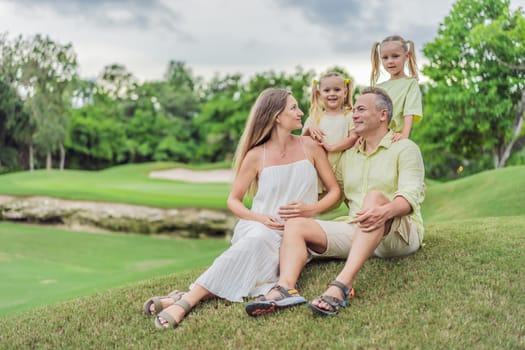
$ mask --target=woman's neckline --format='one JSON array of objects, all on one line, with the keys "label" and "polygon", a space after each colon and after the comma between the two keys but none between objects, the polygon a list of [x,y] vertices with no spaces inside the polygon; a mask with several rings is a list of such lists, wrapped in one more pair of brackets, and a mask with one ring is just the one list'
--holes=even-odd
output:
[{"label": "woman's neckline", "polygon": [[264,167],[261,172],[265,170],[266,169],[277,167],[281,167],[285,166],[294,165],[300,162],[306,161],[311,164],[310,160],[304,158],[299,160],[298,160],[284,164],[278,164],[267,166]]}]

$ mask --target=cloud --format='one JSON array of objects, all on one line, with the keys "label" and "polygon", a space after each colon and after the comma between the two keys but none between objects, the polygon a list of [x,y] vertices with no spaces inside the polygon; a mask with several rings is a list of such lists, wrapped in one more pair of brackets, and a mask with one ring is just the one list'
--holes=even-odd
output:
[{"label": "cloud", "polygon": [[326,0],[322,1],[314,0],[277,0],[277,3],[285,7],[296,8],[303,12],[306,18],[312,22],[312,25],[327,26],[336,29],[349,20],[355,17],[355,15],[361,12],[363,1],[353,0]]},{"label": "cloud", "polygon": [[186,41],[191,41],[195,39],[187,32],[183,28],[184,17],[165,5],[159,0],[146,1],[136,0],[91,0],[87,1],[81,0],[11,0],[10,2],[23,10],[30,11],[47,10],[60,15],[76,18],[80,18],[88,22],[94,22],[103,27],[112,28],[154,29],[159,30],[168,31],[178,36],[179,39]]},{"label": "cloud", "polygon": [[358,51],[362,52],[371,48],[373,42],[380,41],[386,36],[397,34],[414,41],[421,48],[422,43],[432,39],[437,31],[439,18],[443,18],[450,7],[447,2],[451,4],[453,0],[431,1],[409,0],[391,0],[387,2],[382,0],[369,0],[365,3],[357,0],[327,0],[323,1],[311,0],[276,0],[279,5],[283,7],[294,8],[302,13],[313,25],[321,28],[326,31],[327,39],[332,42],[332,48],[336,51],[351,54]]}]

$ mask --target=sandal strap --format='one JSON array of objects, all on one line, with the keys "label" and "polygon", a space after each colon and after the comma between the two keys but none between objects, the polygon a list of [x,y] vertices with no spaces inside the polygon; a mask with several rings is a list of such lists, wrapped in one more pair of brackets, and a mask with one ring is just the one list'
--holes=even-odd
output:
[{"label": "sandal strap", "polygon": [[185,314],[189,313],[191,311],[192,307],[188,302],[182,299],[180,299],[173,304],[176,305],[182,308],[185,312]]},{"label": "sandal strap", "polygon": [[281,294],[282,298],[282,299],[297,296],[301,296],[296,288],[286,288],[279,285],[275,285],[272,289],[273,290],[275,289]]},{"label": "sandal strap", "polygon": [[343,295],[343,300],[346,300],[349,296],[351,292],[351,289],[349,288],[341,282],[336,280],[334,280],[327,285],[330,286],[334,286],[338,288],[339,288]]},{"label": "sandal strap", "polygon": [[167,295],[166,298],[170,298],[175,302],[180,301],[183,296],[185,293],[186,292],[179,291],[175,291]]},{"label": "sandal strap", "polygon": [[323,295],[318,298],[330,306],[332,312],[336,312],[342,307],[346,307],[346,301],[340,299],[335,297]]}]

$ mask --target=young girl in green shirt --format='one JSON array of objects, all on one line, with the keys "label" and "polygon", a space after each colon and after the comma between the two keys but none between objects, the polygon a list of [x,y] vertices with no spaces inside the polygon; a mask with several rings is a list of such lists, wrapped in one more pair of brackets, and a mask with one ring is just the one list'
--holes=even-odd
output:
[{"label": "young girl in green shirt", "polygon": [[[421,94],[418,83],[418,76],[414,44],[412,41],[403,39],[401,36],[395,35],[385,38],[381,43],[377,42],[372,46],[371,58],[372,64],[372,69],[370,81],[372,86],[376,85],[379,78],[380,72],[380,60],[383,67],[390,75],[390,79],[381,83],[376,86],[383,88],[389,95],[393,101],[394,113],[389,127],[394,133],[392,139],[396,141],[403,138],[409,138],[413,122],[422,119],[422,109]],[[405,66],[408,62],[409,75],[405,74]]]}]

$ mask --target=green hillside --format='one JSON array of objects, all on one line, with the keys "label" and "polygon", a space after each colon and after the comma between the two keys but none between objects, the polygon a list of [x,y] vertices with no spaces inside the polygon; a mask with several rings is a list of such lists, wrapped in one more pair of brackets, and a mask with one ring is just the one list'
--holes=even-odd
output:
[{"label": "green hillside", "polygon": [[[184,288],[203,270],[199,270],[146,280],[136,284],[32,311],[0,318],[0,348],[5,349],[246,349],[404,349],[409,348],[434,349],[523,349],[525,345],[524,307],[525,303],[523,271],[525,264],[523,231],[525,216],[480,219],[427,225],[426,244],[420,252],[407,258],[386,260],[372,259],[365,265],[355,284],[356,298],[337,317],[315,318],[309,309],[303,306],[254,319],[245,315],[242,304],[214,300],[198,305],[176,330],[158,330],[154,328],[152,318],[141,314],[142,303],[150,296],[166,293],[173,288]],[[342,261],[330,261],[308,265],[299,282],[303,293],[309,301],[319,294],[342,267]]]},{"label": "green hillside", "polygon": [[525,166],[515,166],[484,172],[461,179],[445,183],[431,183],[426,192],[426,198],[422,208],[424,221],[429,222],[503,216],[525,215],[525,195],[523,191],[525,187]]},{"label": "green hillside", "polygon": [[[525,267],[525,197],[521,191],[525,177],[525,166],[489,171],[447,183],[430,182],[423,210],[426,226],[425,242],[421,251],[407,258],[382,260],[372,259],[365,265],[354,286],[357,292],[356,298],[337,317],[325,318],[313,317],[310,310],[304,306],[254,319],[245,315],[242,304],[213,300],[197,306],[178,329],[165,331],[154,329],[152,318],[141,314],[142,304],[148,297],[165,293],[175,288],[184,288],[202,272],[202,268],[155,278],[81,298],[0,318],[0,348],[77,349],[81,348],[150,349],[172,348],[191,349],[222,349],[226,348],[259,349],[273,348],[326,349],[396,348],[525,349],[525,304],[523,271]],[[303,294],[310,300],[323,291],[327,282],[334,278],[343,265],[342,261],[313,262],[305,270],[299,282]]]}]

